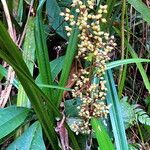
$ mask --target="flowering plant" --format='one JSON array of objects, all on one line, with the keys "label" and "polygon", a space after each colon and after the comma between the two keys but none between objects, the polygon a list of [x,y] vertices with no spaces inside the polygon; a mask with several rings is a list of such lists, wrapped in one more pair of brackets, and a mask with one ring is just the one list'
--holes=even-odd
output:
[{"label": "flowering plant", "polygon": [[[72,28],[75,24],[80,31],[79,38],[77,59],[83,59],[90,62],[91,66],[80,70],[81,72],[80,76],[73,74],[74,80],[76,82],[74,88],[71,95],[75,98],[79,97],[82,102],[80,106],[78,106],[79,112],[79,116],[81,117],[82,121],[78,123],[74,122],[71,126],[72,130],[78,134],[79,132],[89,134],[91,131],[90,119],[93,117],[95,118],[106,117],[109,112],[110,104],[108,107],[104,102],[106,95],[107,89],[105,85],[106,81],[105,82],[104,76],[106,68],[106,61],[110,60],[108,53],[117,45],[114,42],[114,36],[109,36],[109,33],[101,31],[100,24],[102,23],[106,23],[106,19],[103,16],[104,13],[107,13],[107,5],[100,5],[97,11],[94,10],[95,6],[95,0],[87,0],[87,2],[83,2],[80,0],[73,0],[73,3],[71,5],[72,9],[74,9],[78,16],[73,15],[71,10],[66,7],[65,12],[61,12],[60,16],[64,16],[65,21],[69,22],[69,26],[65,27],[68,36],[72,35],[71,34]],[[93,83],[92,80],[97,77],[100,79],[98,83]]]}]

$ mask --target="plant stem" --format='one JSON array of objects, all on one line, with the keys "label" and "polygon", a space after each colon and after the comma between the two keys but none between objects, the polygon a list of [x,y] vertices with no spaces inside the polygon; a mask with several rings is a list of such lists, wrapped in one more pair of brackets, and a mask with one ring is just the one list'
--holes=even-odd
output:
[{"label": "plant stem", "polygon": [[143,136],[142,133],[141,129],[140,128],[139,123],[137,121],[137,125],[139,133],[141,139],[142,145],[144,148],[145,149]]},{"label": "plant stem", "polygon": [[[125,65],[122,72],[122,75],[118,90],[118,95],[120,99],[122,97],[122,93],[124,88],[126,78],[127,70],[127,65]],[[129,30],[130,30],[128,19],[128,15],[127,15],[126,16],[126,20],[127,32],[127,39],[129,42],[130,38],[130,34]],[[125,59],[129,58],[128,57],[128,48],[125,53]],[[127,7],[126,8],[126,15],[127,14]],[[124,43],[125,45],[127,44],[125,43]]]},{"label": "plant stem", "polygon": [[[124,25],[125,20],[124,17],[125,19],[126,5],[126,0],[122,0],[122,9],[121,24],[121,59],[124,59],[125,51],[125,41],[124,43],[125,39],[125,34],[124,30],[125,26]],[[120,71],[119,75],[120,74],[118,82],[118,87],[120,87],[121,82],[123,74],[123,66],[121,66],[119,73]]]}]

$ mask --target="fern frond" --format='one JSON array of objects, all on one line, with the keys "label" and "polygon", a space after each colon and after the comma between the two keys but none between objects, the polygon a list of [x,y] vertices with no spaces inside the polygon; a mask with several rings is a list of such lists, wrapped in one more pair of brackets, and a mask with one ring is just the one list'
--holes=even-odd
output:
[{"label": "fern frond", "polygon": [[141,108],[139,108],[136,104],[134,108],[134,109],[137,120],[142,124],[150,126],[150,116]]}]

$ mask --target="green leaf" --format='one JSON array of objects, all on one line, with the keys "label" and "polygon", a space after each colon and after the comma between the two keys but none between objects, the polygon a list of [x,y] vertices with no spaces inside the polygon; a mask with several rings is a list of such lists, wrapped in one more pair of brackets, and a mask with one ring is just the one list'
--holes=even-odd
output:
[{"label": "green leaf", "polygon": [[[41,0],[37,9],[37,13],[35,25],[35,35],[36,51],[36,56],[38,64],[40,75],[41,73],[42,84],[47,84],[48,86],[48,84],[52,85],[53,84],[52,79],[51,73],[51,69],[49,65],[49,60],[48,51],[46,43],[46,37],[43,26],[42,19],[42,12],[43,6],[45,2],[45,0]],[[51,89],[43,88],[44,93],[46,93],[46,94],[51,100],[52,102],[53,100],[53,93],[52,95],[53,89]]]},{"label": "green leaf", "polygon": [[5,68],[1,65],[0,66],[0,80],[5,76],[7,75],[7,72]]},{"label": "green leaf", "polygon": [[145,62],[150,62],[150,59],[144,59],[138,58],[134,58],[132,59],[127,59],[114,61],[107,64],[107,70],[117,67],[122,65],[134,63]]},{"label": "green leaf", "polygon": [[67,24],[68,23],[64,22],[64,19],[61,15],[60,17],[60,12],[61,12],[60,8],[56,0],[47,0],[46,5],[46,7],[48,15],[49,24],[52,25],[53,29],[56,30],[57,33],[65,39],[69,39],[68,38],[66,35],[66,31],[64,29],[66,28],[64,28]]},{"label": "green leaf", "polygon": [[[145,86],[150,93],[150,82],[146,73],[145,70],[140,62],[135,64],[137,65],[137,69],[138,68],[141,75],[143,79]],[[131,53],[132,58],[138,58],[137,54],[135,52],[132,47],[127,40],[125,42],[127,43],[127,47],[129,51],[130,55]]]},{"label": "green leaf", "polygon": [[15,149],[22,150],[46,150],[46,149],[43,139],[42,134],[42,130],[41,126],[39,122],[36,122],[34,123],[27,129],[26,130],[23,134],[12,143],[8,146],[7,150],[17,150]]},{"label": "green leaf", "polygon": [[123,100],[120,101],[121,108],[122,116],[124,123],[126,129],[130,127],[132,125],[133,125],[136,119],[134,109],[133,111],[133,106],[131,105],[127,102]]},{"label": "green leaf", "polygon": [[64,61],[65,56],[62,56],[50,62],[51,71],[52,77],[53,82],[62,69]]},{"label": "green leaf", "polygon": [[38,84],[39,87],[42,87],[56,89],[63,90],[64,92],[64,90],[68,91],[72,91],[72,89],[68,88],[66,88],[58,86],[52,85]]},{"label": "green leaf", "polygon": [[[137,64],[136,62],[137,68],[138,68],[141,75],[143,79],[145,86],[149,92],[150,94],[150,83],[147,75],[145,71],[145,70],[140,62],[138,62]],[[125,41],[125,42],[129,52],[131,54],[132,58],[138,58],[138,57],[134,50],[130,44],[127,40],[126,38]],[[120,31],[116,28],[114,28],[117,34],[120,36]]]},{"label": "green leaf", "polygon": [[23,0],[19,0],[18,4],[19,2],[18,6],[17,17],[17,21],[20,23],[22,23],[23,13],[24,9],[23,4]]},{"label": "green leaf", "polygon": [[73,99],[71,100],[67,100],[64,102],[65,108],[65,112],[67,116],[72,117],[77,117],[78,115],[79,110],[76,108],[81,105],[81,100],[79,99]]},{"label": "green leaf", "polygon": [[140,0],[127,0],[129,4],[130,3],[139,13],[141,13],[142,16],[145,21],[149,24],[150,24],[150,16],[149,18],[150,14],[150,9]]},{"label": "green leaf", "polygon": [[[62,56],[58,58],[57,58],[50,62],[50,65],[52,77],[52,80],[53,82],[58,75],[62,69],[64,60],[64,58],[66,57]],[[38,83],[42,83],[41,78],[41,76],[40,73],[36,79],[37,84]]]},{"label": "green leaf", "polygon": [[35,19],[34,17],[29,17],[27,25],[26,35],[24,40],[23,47],[23,58],[28,67],[31,74],[33,74],[34,65],[35,53],[35,40],[34,31],[35,23],[34,25]]},{"label": "green leaf", "polygon": [[[7,76],[7,71],[0,63],[0,76],[1,80],[2,78]],[[13,84],[17,89],[18,87],[18,83],[17,79],[14,79]]]},{"label": "green leaf", "polygon": [[148,114],[141,108],[138,108],[136,104],[134,107],[136,107],[134,109],[136,117],[136,118],[140,123],[145,125],[150,126],[150,118]]},{"label": "green leaf", "polygon": [[[46,109],[47,106],[49,111],[53,111],[53,115],[54,113],[58,116],[60,116],[60,114],[58,110],[42,91],[39,88],[35,83],[23,59],[20,51],[14,43],[8,34],[7,30],[6,30],[1,22],[0,23],[0,57],[2,58],[8,63],[12,66],[15,71],[17,76],[23,87],[27,95],[30,100],[38,118],[44,130],[46,135],[49,140],[52,147],[57,150],[58,148],[59,150],[56,135],[56,133],[53,127],[53,121],[51,118],[52,113],[48,113]],[[44,104],[45,102],[46,104],[46,105]],[[12,52],[13,50],[13,54]]]},{"label": "green leaf", "polygon": [[[67,83],[68,80],[71,67],[76,51],[77,48],[78,38],[79,31],[77,27],[74,27],[71,35],[69,39],[69,43],[67,47],[67,51],[65,57],[63,65],[63,68],[60,79],[59,84],[60,87],[65,87]],[[63,91],[62,90],[60,91],[59,89],[58,94],[56,98],[57,101],[56,102],[57,107],[59,106],[63,95]]]},{"label": "green leaf", "polygon": [[20,107],[15,107],[16,106],[12,107],[8,107],[3,109],[0,109],[0,139],[4,138],[6,136],[16,129],[22,124],[23,124],[23,123],[27,117],[29,112],[29,109]]},{"label": "green leaf", "polygon": [[[27,25],[26,35],[24,40],[23,49],[23,58],[28,67],[31,74],[33,76],[34,63],[35,55],[35,46],[34,29],[34,19],[33,17],[29,17]],[[17,100],[17,106],[27,107],[30,108],[31,106],[31,104],[21,84],[19,84]]]},{"label": "green leaf", "polygon": [[[37,118],[38,118],[51,145],[54,150],[59,150],[58,144],[57,141],[56,133],[54,129],[53,122],[51,119],[50,115],[54,114],[59,117],[61,117],[60,113],[58,110],[51,101],[49,101],[48,97],[45,95],[35,83],[24,61],[22,57],[21,52],[13,42],[4,26],[0,20],[0,57],[3,59],[12,66],[15,71],[17,76],[23,87],[27,95],[31,102],[37,116]],[[76,140],[73,133],[70,130],[68,126],[66,126],[68,131],[69,136],[72,143],[72,147],[75,148],[80,149]],[[52,111],[52,113],[47,113],[50,112]],[[13,54],[12,52],[13,50]]]},{"label": "green leaf", "polygon": [[98,142],[98,144],[100,148],[100,150],[115,150],[114,146],[111,141],[111,140],[106,131],[106,130],[100,120],[99,122],[97,119],[93,118],[91,120],[91,124],[93,129],[95,132],[96,137]]},{"label": "green leaf", "polygon": [[109,92],[107,92],[107,96],[106,97],[107,103],[113,105],[110,108],[110,117],[113,133],[115,139],[115,143],[118,150],[128,150],[128,146],[126,134],[125,133],[125,129],[122,116],[121,111],[120,103],[118,97],[118,96],[115,85],[113,77],[111,70],[108,70],[107,73],[106,78],[107,84],[107,88]]}]

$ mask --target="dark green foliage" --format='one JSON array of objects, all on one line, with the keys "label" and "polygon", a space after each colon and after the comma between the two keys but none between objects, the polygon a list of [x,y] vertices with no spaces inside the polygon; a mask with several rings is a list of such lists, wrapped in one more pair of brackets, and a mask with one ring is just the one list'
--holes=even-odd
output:
[{"label": "dark green foliage", "polygon": [[[106,123],[101,119],[91,118],[91,128],[93,128],[93,132],[91,137],[83,134],[76,135],[71,131],[70,127],[73,123],[83,121],[79,117],[77,108],[81,103],[81,99],[72,99],[71,91],[74,87],[73,83],[68,89],[66,86],[71,75],[72,71],[72,67],[76,67],[76,71],[80,74],[79,68],[85,68],[90,66],[85,60],[77,60],[76,66],[72,66],[74,60],[78,50],[78,38],[79,30],[75,25],[69,38],[66,35],[65,26],[69,24],[63,20],[65,19],[58,14],[66,8],[70,8],[72,0],[35,0],[29,17],[28,12],[33,0],[13,0],[7,2],[11,16],[12,21],[18,40],[15,44],[7,32],[7,20],[3,5],[0,4],[0,84],[0,94],[6,85],[5,82],[9,84],[7,77],[8,69],[3,65],[5,60],[14,69],[16,76],[12,84],[15,88],[12,89],[12,94],[10,94],[10,99],[5,107],[0,109],[0,141],[2,149],[15,150],[41,150],[52,149],[57,150],[62,149],[62,136],[61,132],[56,133],[55,129],[59,124],[57,120],[61,121],[63,112],[66,116],[64,125],[68,134],[69,140],[68,142],[70,147],[75,150],[82,150],[90,148],[86,144],[90,137],[92,141],[91,149],[110,150],[128,150],[149,149],[150,133],[150,108],[148,95],[150,91],[149,72],[149,31],[148,24],[150,24],[150,10],[146,1],[136,0],[127,0],[124,8],[122,4],[125,1],[107,0],[103,0],[97,1],[97,6],[107,3],[108,7],[108,12],[105,16],[107,20],[107,25],[101,24],[100,27],[102,31],[109,31],[114,34],[118,45],[114,51],[109,54],[113,60],[107,63],[107,70],[105,75],[108,90],[106,102],[111,105],[109,116]],[[64,56],[56,57],[53,53],[53,47],[48,44],[53,45],[53,36],[59,36],[60,43],[65,41],[69,44],[63,51]],[[17,105],[22,99],[27,94],[26,100],[30,99],[31,105],[31,109],[14,106],[8,107],[17,102],[11,100],[18,96]],[[118,84],[118,70],[124,65],[122,72],[122,84]],[[16,46],[24,30],[26,34],[20,48]],[[125,51],[124,59],[120,59],[122,52],[120,49],[120,43],[124,43]],[[27,51],[31,52],[32,60],[28,60]],[[68,91],[67,99],[64,95],[64,91]],[[19,138],[15,135],[21,131]],[[123,11],[125,14],[124,18],[121,18]],[[31,26],[28,24],[33,18]],[[146,96],[147,98],[146,103],[143,102]],[[93,13],[98,9],[95,6]],[[92,61],[92,58],[89,54],[89,60]],[[20,91],[22,96],[17,95]],[[49,56],[54,59],[50,61]],[[23,107],[23,102],[19,104]],[[33,54],[36,49],[36,55]],[[20,85],[24,88],[18,88]],[[124,24],[120,23],[124,20]],[[34,111],[36,113],[30,113]],[[130,98],[125,97],[126,95]]]}]

